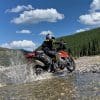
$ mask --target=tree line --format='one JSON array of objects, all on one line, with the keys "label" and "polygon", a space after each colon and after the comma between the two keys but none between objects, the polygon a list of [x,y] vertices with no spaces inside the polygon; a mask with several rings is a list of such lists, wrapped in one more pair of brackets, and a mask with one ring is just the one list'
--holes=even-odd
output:
[{"label": "tree line", "polygon": [[72,54],[72,56],[76,57],[87,56],[96,55],[100,54],[100,28],[96,28],[98,29],[93,29],[88,31],[72,34],[74,35],[64,36],[57,39],[59,42],[60,39],[65,40],[63,41],[67,43],[66,47],[68,52],[71,54]]}]

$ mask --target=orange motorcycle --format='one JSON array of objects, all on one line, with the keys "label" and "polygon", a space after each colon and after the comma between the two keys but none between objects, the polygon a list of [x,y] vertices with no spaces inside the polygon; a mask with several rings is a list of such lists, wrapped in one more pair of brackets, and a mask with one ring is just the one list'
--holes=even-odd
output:
[{"label": "orange motorcycle", "polygon": [[33,67],[34,72],[35,70],[36,75],[38,75],[45,72],[56,72],[62,70],[64,70],[66,68],[69,72],[73,72],[75,69],[75,63],[73,59],[68,52],[65,51],[60,48],[60,50],[56,51],[55,54],[57,56],[53,57],[50,57],[47,55],[42,51],[35,51],[31,53],[28,53],[26,56],[28,59],[33,58],[32,60],[34,60],[35,65]]}]

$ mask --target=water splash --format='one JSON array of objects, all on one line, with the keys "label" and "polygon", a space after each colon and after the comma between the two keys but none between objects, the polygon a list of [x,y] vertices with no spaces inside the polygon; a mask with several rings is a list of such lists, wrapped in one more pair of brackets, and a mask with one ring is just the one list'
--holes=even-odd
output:
[{"label": "water splash", "polygon": [[9,60],[10,58],[10,66],[20,65],[26,63],[25,57],[24,56],[22,52],[18,50],[18,51],[11,50],[9,53],[10,55]]},{"label": "water splash", "polygon": [[18,65],[11,67],[13,66],[11,66],[7,68],[2,68],[2,70],[0,70],[0,77],[1,75],[0,79],[0,83],[13,84],[17,84],[26,83],[34,81],[41,80],[49,78],[51,78],[52,75],[49,73],[44,73],[38,76],[34,73],[33,66],[31,65],[24,64],[22,65]]},{"label": "water splash", "polygon": [[[7,50],[9,51],[4,51],[5,55],[8,57],[9,63],[11,65],[7,66],[0,66],[0,83],[5,84],[5,83],[8,84],[17,84],[30,82],[39,80],[46,79],[51,77],[51,74],[47,73],[43,73],[42,75],[36,76],[35,72],[33,67],[34,67],[35,64],[33,63],[30,64],[28,63],[27,62],[24,55],[22,54],[24,53],[19,50]],[[6,61],[5,62],[6,64]]]}]

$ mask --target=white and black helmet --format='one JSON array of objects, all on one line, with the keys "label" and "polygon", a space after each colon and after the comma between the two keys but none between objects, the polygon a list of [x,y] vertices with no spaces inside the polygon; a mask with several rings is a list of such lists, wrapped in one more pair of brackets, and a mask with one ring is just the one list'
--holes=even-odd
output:
[{"label": "white and black helmet", "polygon": [[51,34],[47,34],[46,37],[46,39],[52,39],[52,35]]}]

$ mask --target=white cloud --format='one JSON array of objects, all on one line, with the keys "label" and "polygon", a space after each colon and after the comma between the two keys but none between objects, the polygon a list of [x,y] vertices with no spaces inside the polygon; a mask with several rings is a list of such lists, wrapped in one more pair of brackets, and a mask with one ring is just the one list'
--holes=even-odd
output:
[{"label": "white cloud", "polygon": [[33,33],[29,30],[22,29],[24,30],[16,31],[16,33],[28,34],[30,34]]},{"label": "white cloud", "polygon": [[93,0],[93,1],[90,6],[90,10],[88,11],[91,11],[87,14],[82,15],[79,17],[79,21],[84,24],[89,25],[91,25],[100,26],[100,0]]},{"label": "white cloud", "polygon": [[13,41],[10,43],[5,43],[0,46],[3,47],[13,49],[22,49],[32,51],[36,48],[36,44],[31,41],[27,40],[24,40],[20,41]]},{"label": "white cloud", "polygon": [[80,29],[76,30],[77,33],[82,32],[89,30],[89,28],[82,28],[84,29]]},{"label": "white cloud", "polygon": [[57,20],[62,20],[64,17],[64,15],[59,13],[58,11],[57,13],[57,10],[52,8],[50,9],[36,9],[28,11],[25,11],[18,16],[20,17],[17,17],[10,21],[13,23],[18,24],[29,23],[33,23],[33,24],[41,22],[57,22]]},{"label": "white cloud", "polygon": [[48,30],[49,31],[43,31],[39,34],[42,35],[47,35],[48,33],[52,35],[53,35],[53,32],[52,32]]},{"label": "white cloud", "polygon": [[100,25],[100,12],[95,12],[93,13],[82,15],[79,17],[80,22],[85,24],[88,25]]},{"label": "white cloud", "polygon": [[100,0],[93,0],[93,1],[90,6],[91,10],[91,11],[100,10]]},{"label": "white cloud", "polygon": [[33,5],[29,5],[25,6],[23,5],[19,5],[16,7],[11,9],[7,9],[6,12],[11,12],[16,13],[26,10],[30,10],[35,9],[31,6]]}]

